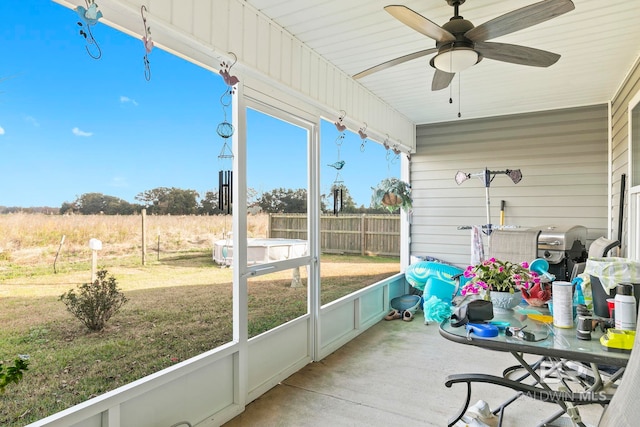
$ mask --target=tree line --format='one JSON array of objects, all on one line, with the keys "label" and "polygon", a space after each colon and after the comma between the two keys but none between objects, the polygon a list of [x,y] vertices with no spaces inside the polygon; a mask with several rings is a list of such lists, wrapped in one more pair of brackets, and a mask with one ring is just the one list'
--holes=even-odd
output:
[{"label": "tree line", "polygon": [[[151,215],[217,215],[226,213],[218,204],[218,192],[207,191],[202,198],[197,191],[189,189],[160,187],[142,192],[135,196],[136,204],[119,198],[101,193],[86,193],[76,197],[73,202],[64,202],[59,209],[48,207],[36,208],[0,207],[0,213],[28,212],[33,213],[48,213],[92,215],[100,214],[107,215],[127,215],[138,214],[144,209]],[[277,188],[259,195],[252,189],[248,189],[248,208],[251,213],[305,213],[307,209],[307,191],[303,189],[293,189]],[[358,207],[349,193],[348,189],[343,189],[341,213],[389,213],[382,209],[376,209],[362,205]],[[333,213],[333,193],[321,195],[321,210],[325,213]]]}]

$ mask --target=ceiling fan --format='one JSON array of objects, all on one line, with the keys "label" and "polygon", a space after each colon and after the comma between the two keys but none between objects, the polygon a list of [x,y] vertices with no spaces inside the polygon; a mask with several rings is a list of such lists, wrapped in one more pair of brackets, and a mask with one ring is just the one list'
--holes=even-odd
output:
[{"label": "ceiling fan", "polygon": [[434,53],[438,54],[430,60],[430,65],[436,69],[432,83],[432,91],[440,90],[449,86],[455,74],[480,62],[483,58],[523,65],[542,67],[547,67],[558,61],[560,55],[550,52],[533,48],[505,43],[487,42],[489,40],[533,26],[573,10],[575,6],[571,0],[545,0],[512,11],[490,20],[476,27],[469,21],[459,15],[459,8],[466,0],[445,0],[454,10],[454,16],[441,27],[408,7],[401,5],[390,5],[383,8],[389,13],[404,24],[436,41],[436,47],[420,51],[397,58],[372,67],[352,76],[357,79],[408,61]]}]

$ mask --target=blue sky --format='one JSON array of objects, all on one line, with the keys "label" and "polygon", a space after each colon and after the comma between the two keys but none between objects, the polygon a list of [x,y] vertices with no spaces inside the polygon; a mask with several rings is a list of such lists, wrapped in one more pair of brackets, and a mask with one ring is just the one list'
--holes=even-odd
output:
[{"label": "blue sky", "polygon": [[[85,41],[79,34],[78,17],[74,12],[49,0],[0,1],[0,39],[0,167],[5,178],[0,188],[0,206],[59,206],[85,193],[97,192],[134,202],[136,194],[158,187],[173,187],[195,190],[201,194],[218,189],[218,170],[228,166],[218,158],[224,141],[215,131],[224,117],[220,97],[226,88],[220,76],[156,48],[150,53],[151,81],[145,81],[143,60],[144,48],[141,41],[99,23],[91,29],[102,50],[102,58],[94,61],[85,50]],[[259,191],[269,191],[274,188],[300,188],[306,185],[306,149],[300,129],[261,114],[251,113],[248,120],[256,128],[248,130],[249,168],[248,185]],[[399,161],[389,167],[383,146],[370,141],[360,150],[361,139],[355,134],[347,131],[339,156],[347,162],[340,175],[358,205],[369,205],[372,186],[382,179],[399,174]],[[322,147],[321,192],[328,192],[336,176],[336,170],[326,165],[337,160],[336,139],[338,132],[330,121],[321,126]]]}]

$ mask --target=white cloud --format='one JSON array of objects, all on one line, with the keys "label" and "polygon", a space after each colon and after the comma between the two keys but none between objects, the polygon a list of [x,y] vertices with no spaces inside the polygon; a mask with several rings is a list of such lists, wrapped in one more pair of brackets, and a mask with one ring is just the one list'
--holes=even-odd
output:
[{"label": "white cloud", "polygon": [[72,129],[72,133],[77,136],[85,137],[89,137],[93,135],[93,133],[91,132],[86,132],[81,130],[77,127],[75,127]]},{"label": "white cloud", "polygon": [[4,127],[3,129],[0,125],[0,135],[4,135],[5,133]]},{"label": "white cloud", "polygon": [[26,116],[24,120],[28,123],[29,123],[35,127],[39,127],[40,125],[39,123],[34,117],[30,116]]},{"label": "white cloud", "polygon": [[137,101],[126,96],[120,96],[120,102],[123,104],[130,103],[134,105],[134,106],[138,106],[138,105]]},{"label": "white cloud", "polygon": [[124,188],[129,186],[129,184],[126,178],[121,176],[114,176],[111,180],[111,186],[113,187]]}]

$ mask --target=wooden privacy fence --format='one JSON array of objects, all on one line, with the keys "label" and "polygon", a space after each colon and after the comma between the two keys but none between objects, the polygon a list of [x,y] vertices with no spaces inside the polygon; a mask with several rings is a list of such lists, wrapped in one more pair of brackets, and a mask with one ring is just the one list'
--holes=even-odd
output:
[{"label": "wooden privacy fence", "polygon": [[[337,216],[333,215],[322,215],[320,227],[321,239],[321,252],[326,253],[395,256],[400,256],[400,215],[390,215],[346,214]],[[269,214],[268,229],[268,238],[276,238],[307,239],[307,214]]]}]

